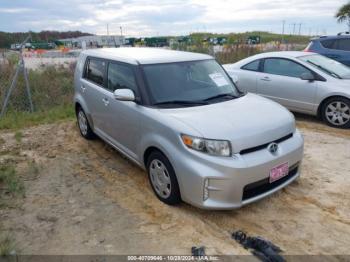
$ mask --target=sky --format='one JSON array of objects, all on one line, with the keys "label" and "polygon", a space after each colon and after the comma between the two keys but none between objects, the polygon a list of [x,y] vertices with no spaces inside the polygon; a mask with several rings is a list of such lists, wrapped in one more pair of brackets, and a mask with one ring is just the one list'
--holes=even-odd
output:
[{"label": "sky", "polygon": [[45,0],[0,0],[0,31],[15,32],[50,30],[64,31],[69,30],[78,30],[95,34],[107,34],[107,25],[110,34],[120,34],[122,30],[122,35],[139,37],[145,36],[184,35],[194,32],[212,32],[216,33],[243,32],[256,30],[283,33],[283,21],[285,21],[285,34],[298,33],[301,28],[301,34],[309,35],[324,34],[334,34],[346,30],[346,24],[338,24],[334,16],[338,8],[350,0],[202,0],[68,0]]}]

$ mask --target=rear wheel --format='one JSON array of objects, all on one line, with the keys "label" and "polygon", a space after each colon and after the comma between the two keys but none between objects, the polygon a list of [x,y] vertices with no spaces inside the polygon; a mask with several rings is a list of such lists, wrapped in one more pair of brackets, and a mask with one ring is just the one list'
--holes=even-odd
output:
[{"label": "rear wheel", "polygon": [[349,128],[350,126],[350,100],[342,97],[337,97],[329,99],[324,105],[322,111],[323,119],[328,125],[335,127],[342,128]]},{"label": "rear wheel", "polygon": [[86,139],[90,140],[96,137],[95,136],[95,135],[91,128],[85,113],[83,109],[80,107],[79,107],[76,113],[79,129],[82,136]]},{"label": "rear wheel", "polygon": [[172,166],[169,161],[162,153],[158,151],[154,151],[149,155],[147,162],[147,169],[150,183],[152,188],[158,199],[165,203],[169,205],[174,205],[180,203],[181,199],[180,192],[176,176]]}]

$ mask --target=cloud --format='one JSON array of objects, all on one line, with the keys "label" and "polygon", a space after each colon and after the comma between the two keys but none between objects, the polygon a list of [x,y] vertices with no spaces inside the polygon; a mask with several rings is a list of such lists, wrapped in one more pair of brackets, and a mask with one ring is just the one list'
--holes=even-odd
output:
[{"label": "cloud", "polygon": [[343,4],[348,0],[320,0],[316,1],[310,0],[248,0],[242,1],[220,0],[164,0],[160,1],[152,0],[82,0],[56,1],[34,0],[30,1],[22,0],[2,0],[0,4],[0,30],[4,31],[77,30],[100,34],[105,34],[108,23],[110,33],[119,34],[121,25],[125,34],[136,36],[186,34],[195,31],[209,31],[222,32],[256,30],[281,32],[282,19],[286,21],[287,31],[292,23],[302,23],[304,32],[309,31],[326,30],[330,33],[341,31],[345,26],[337,24],[333,16],[339,6]]},{"label": "cloud", "polygon": [[18,13],[22,13],[27,12],[32,10],[28,8],[1,8],[0,6],[0,13],[11,13],[9,14],[14,13],[12,14]]}]

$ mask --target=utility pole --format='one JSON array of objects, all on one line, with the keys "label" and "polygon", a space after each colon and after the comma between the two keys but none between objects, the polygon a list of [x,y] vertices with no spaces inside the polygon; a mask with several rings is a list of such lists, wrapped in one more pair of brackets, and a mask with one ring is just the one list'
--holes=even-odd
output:
[{"label": "utility pole", "polygon": [[301,35],[301,31],[302,23],[299,23],[299,35]]},{"label": "utility pole", "polygon": [[109,36],[109,24],[107,22],[107,36]]},{"label": "utility pole", "polygon": [[293,23],[293,35],[295,35],[295,33],[296,23]]},{"label": "utility pole", "polygon": [[283,20],[282,23],[282,35],[281,44],[285,43],[284,42],[284,38],[285,26],[285,20]]},{"label": "utility pole", "polygon": [[120,35],[123,36],[122,27],[121,25],[120,28]]}]

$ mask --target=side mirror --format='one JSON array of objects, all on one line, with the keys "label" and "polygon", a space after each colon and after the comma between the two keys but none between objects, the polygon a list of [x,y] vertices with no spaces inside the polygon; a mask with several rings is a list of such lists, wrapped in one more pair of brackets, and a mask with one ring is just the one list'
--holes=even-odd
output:
[{"label": "side mirror", "polygon": [[305,73],[301,74],[300,78],[303,80],[309,81],[311,82],[315,80],[315,76],[311,73],[307,72],[309,73]]},{"label": "side mirror", "polygon": [[123,101],[135,101],[135,97],[134,92],[130,89],[116,89],[114,92],[114,97],[116,100]]}]

